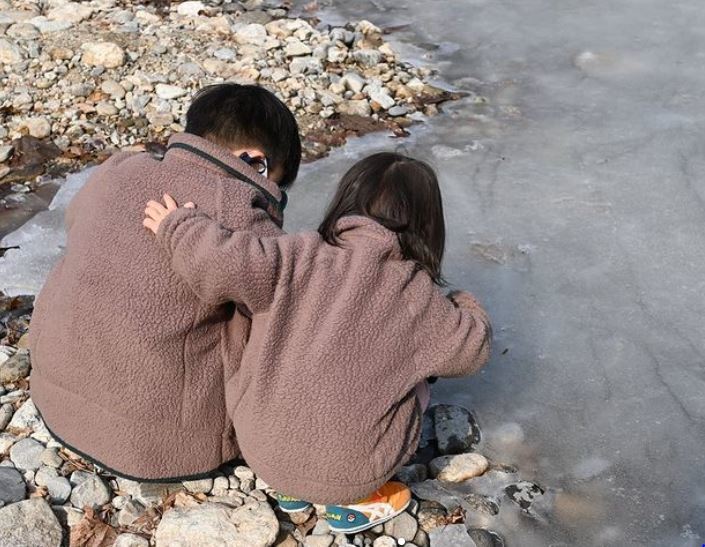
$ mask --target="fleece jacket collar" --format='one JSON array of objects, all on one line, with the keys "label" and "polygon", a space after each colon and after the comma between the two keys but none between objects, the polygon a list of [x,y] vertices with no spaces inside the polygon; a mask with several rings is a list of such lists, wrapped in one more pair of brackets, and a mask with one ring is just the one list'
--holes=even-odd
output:
[{"label": "fleece jacket collar", "polygon": [[179,133],[171,137],[168,142],[167,153],[192,154],[210,163],[229,175],[257,189],[267,200],[281,217],[287,202],[287,195],[273,182],[260,174],[249,165],[225,148],[203,138],[189,133]]},{"label": "fleece jacket collar", "polygon": [[342,242],[348,241],[353,242],[357,239],[364,238],[367,247],[373,246],[383,254],[396,259],[402,259],[402,253],[398,235],[371,218],[360,215],[351,215],[340,218],[335,225],[335,230],[338,237]]}]

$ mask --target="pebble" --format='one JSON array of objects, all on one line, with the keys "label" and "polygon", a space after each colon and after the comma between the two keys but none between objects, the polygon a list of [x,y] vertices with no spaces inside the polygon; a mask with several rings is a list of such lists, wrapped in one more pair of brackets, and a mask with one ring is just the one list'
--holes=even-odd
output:
[{"label": "pebble", "polygon": [[10,26],[5,32],[7,36],[24,40],[30,40],[38,38],[41,35],[38,29],[35,25],[28,23],[17,23]]},{"label": "pebble", "polygon": [[4,430],[8,425],[13,417],[14,409],[13,405],[8,403],[0,406],[0,430]]},{"label": "pebble", "polygon": [[240,27],[235,32],[235,41],[239,44],[259,44],[267,38],[267,29],[261,24],[251,23]]},{"label": "pebble", "polygon": [[46,466],[41,466],[37,471],[34,478],[35,483],[40,486],[45,486],[48,481],[59,476],[58,471],[54,468]]},{"label": "pebble", "polygon": [[104,116],[113,116],[118,114],[118,109],[112,104],[108,102],[99,102],[96,106],[96,110],[97,114]]},{"label": "pebble", "polygon": [[244,466],[237,466],[233,471],[234,476],[241,480],[248,480],[246,479],[254,480],[255,476],[254,472],[248,467]]},{"label": "pebble", "polygon": [[497,533],[482,529],[472,529],[468,531],[468,533],[475,543],[477,547],[504,547],[504,541]]},{"label": "pebble", "polygon": [[36,407],[31,399],[27,399],[17,411],[15,411],[10,422],[9,422],[8,427],[20,429],[37,429],[41,422]]},{"label": "pebble", "polygon": [[387,536],[381,536],[376,538],[373,543],[373,547],[397,547],[398,543],[393,537]]},{"label": "pebble", "polygon": [[109,42],[86,42],[81,47],[83,53],[81,59],[82,63],[91,66],[102,66],[106,68],[116,68],[122,66],[125,62],[125,53],[123,49],[115,43]]},{"label": "pebble", "polygon": [[[25,378],[29,375],[30,367],[29,353],[25,350],[19,350],[16,354],[0,365],[0,384],[4,384],[13,383]],[[45,121],[48,127],[48,121]]]},{"label": "pebble", "polygon": [[434,529],[429,534],[430,543],[434,547],[477,547],[475,543],[468,534],[464,524],[453,524]]},{"label": "pebble", "polygon": [[9,467],[0,467],[0,501],[5,505],[17,502],[23,500],[25,497],[25,483],[20,472],[13,468]]},{"label": "pebble", "polygon": [[290,57],[310,55],[312,52],[311,48],[299,40],[292,40],[288,41],[285,47],[285,54]]},{"label": "pebble", "polygon": [[485,457],[480,454],[474,453],[443,456],[436,458],[430,462],[429,469],[433,477],[445,482],[461,482],[481,475],[489,468],[489,463]]},{"label": "pebble", "polygon": [[16,64],[23,60],[25,55],[21,48],[15,43],[3,38],[0,38],[0,63],[5,64]]},{"label": "pebble", "polygon": [[119,83],[114,80],[104,80],[101,85],[101,90],[105,93],[109,95],[113,98],[121,98],[125,97],[126,91]]},{"label": "pebble", "polygon": [[437,405],[432,408],[438,447],[441,454],[458,454],[470,451],[480,440],[480,430],[474,417],[467,409],[453,405]]},{"label": "pebble", "polygon": [[364,78],[357,73],[353,72],[347,72],[341,79],[341,84],[351,91],[355,93],[361,92],[366,82]]},{"label": "pebble", "polygon": [[53,503],[62,504],[68,500],[71,494],[72,490],[71,484],[69,482],[65,477],[56,477],[48,480],[45,485],[47,489],[50,498]]},{"label": "pebble", "polygon": [[119,511],[117,519],[119,524],[122,526],[128,526],[132,525],[134,521],[141,517],[146,512],[146,507],[140,502],[136,500],[128,500]]},{"label": "pebble", "polygon": [[407,107],[399,105],[392,107],[388,109],[388,114],[393,117],[396,117],[405,116],[409,111]]},{"label": "pebble", "polygon": [[15,547],[60,547],[62,543],[63,533],[60,523],[47,502],[40,498],[33,499],[17,502],[0,509],[0,536],[3,545]]},{"label": "pebble", "polygon": [[85,507],[99,508],[110,501],[111,493],[106,483],[99,476],[95,475],[91,478],[83,481],[74,488],[70,496],[71,504],[75,507],[81,509]]},{"label": "pebble", "polygon": [[218,59],[225,61],[230,61],[236,59],[236,52],[229,48],[219,48],[214,51],[213,55]]},{"label": "pebble", "polygon": [[75,486],[79,485],[87,480],[91,479],[96,475],[90,472],[79,470],[75,470],[71,475],[69,479],[71,484]]},{"label": "pebble", "polygon": [[384,533],[397,539],[402,539],[408,542],[413,541],[414,538],[418,530],[418,522],[411,514],[404,512],[384,524]]},{"label": "pebble", "polygon": [[543,488],[536,484],[528,481],[521,481],[507,486],[506,486],[504,490],[508,498],[518,505],[523,511],[528,511],[536,499],[544,495],[545,491]]},{"label": "pebble", "polygon": [[4,162],[8,160],[11,156],[13,152],[14,148],[12,145],[0,145],[0,162]]},{"label": "pebble", "polygon": [[50,9],[47,13],[47,18],[53,20],[60,21],[64,21],[76,24],[90,17],[94,10],[89,6],[80,3],[70,2]]},{"label": "pebble", "polygon": [[142,537],[135,534],[127,533],[123,533],[118,535],[114,543],[113,542],[113,547],[149,547],[149,543],[148,540]]},{"label": "pebble", "polygon": [[203,2],[197,1],[188,0],[179,4],[177,8],[177,13],[182,16],[195,17],[205,10],[205,6]]},{"label": "pebble", "polygon": [[212,480],[212,489],[211,491],[214,496],[222,496],[227,495],[229,488],[229,482],[227,477],[219,476]]},{"label": "pebble", "polygon": [[68,21],[51,20],[44,16],[38,16],[31,19],[30,22],[39,30],[41,34],[47,34],[59,32],[67,30],[74,26],[72,22]]},{"label": "pebble", "polygon": [[158,503],[167,495],[184,490],[183,484],[179,483],[145,483],[134,481],[128,479],[118,478],[117,481],[119,490],[124,494],[128,494],[142,503],[146,506]]},{"label": "pebble", "polygon": [[51,126],[50,121],[43,117],[39,117],[37,118],[32,118],[25,120],[24,125],[28,130],[30,135],[37,138],[44,138],[49,136],[51,132]]},{"label": "pebble", "polygon": [[333,543],[335,538],[331,535],[327,534],[328,535],[311,535],[306,537],[304,541],[304,547],[330,547]]},{"label": "pebble", "polygon": [[10,458],[17,468],[23,470],[37,470],[41,465],[41,456],[44,450],[44,446],[35,440],[30,438],[26,438],[20,440],[11,447],[10,452]]},{"label": "pebble", "polygon": [[276,539],[279,527],[276,517],[270,506],[265,503],[252,502],[236,509],[231,509],[217,503],[211,503],[190,507],[176,507],[166,512],[156,528],[155,537],[157,545],[227,545],[234,547],[266,547],[272,545]]},{"label": "pebble", "polygon": [[213,478],[207,478],[191,481],[184,481],[183,484],[185,488],[188,492],[194,493],[202,493],[206,494],[212,490],[214,482]]},{"label": "pebble", "polygon": [[44,450],[41,456],[41,460],[42,464],[55,468],[59,468],[63,465],[64,461],[59,454],[57,448],[53,447]]},{"label": "pebble", "polygon": [[6,453],[12,446],[12,445],[16,443],[19,438],[8,433],[0,433],[0,454]]},{"label": "pebble", "polygon": [[360,99],[358,100],[353,100],[347,101],[338,105],[337,110],[341,113],[366,117],[371,114],[371,108],[369,102],[365,99]]},{"label": "pebble", "polygon": [[162,83],[156,85],[155,89],[157,96],[163,99],[175,99],[185,95],[189,92],[182,87],[166,84],[160,84]]}]

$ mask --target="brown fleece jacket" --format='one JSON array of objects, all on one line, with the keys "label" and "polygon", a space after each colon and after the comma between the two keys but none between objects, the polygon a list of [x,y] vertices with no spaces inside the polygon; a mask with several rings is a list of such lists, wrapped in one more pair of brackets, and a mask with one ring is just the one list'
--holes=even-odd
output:
[{"label": "brown fleece jacket", "polygon": [[168,191],[178,199],[196,199],[200,207],[226,226],[271,236],[281,234],[280,189],[225,149],[199,137],[185,133],[172,137],[163,161],[146,154],[118,154],[101,165],[71,203],[67,212],[67,246],[64,258],[55,266],[38,298],[30,329],[32,362],[31,395],[51,431],[66,444],[120,475],[141,479],[164,479],[200,475],[239,455],[231,423],[225,411],[224,384],[239,364],[239,357],[249,331],[249,321],[234,311],[234,304],[202,302],[174,272],[163,253],[155,252],[153,239],[141,225],[143,208],[147,200]]},{"label": "brown fleece jacket", "polygon": [[471,294],[459,293],[451,302],[412,261],[403,260],[397,236],[369,218],[353,216],[342,219],[337,227],[342,246],[329,245],[315,232],[264,238],[245,232],[231,232],[198,211],[182,209],[166,217],[158,233],[159,241],[171,256],[172,267],[204,302],[214,305],[232,300],[245,304],[252,312],[252,331],[239,368],[226,387],[226,399],[243,455],[254,471],[279,492],[318,503],[344,503],[356,501],[385,483],[415,452],[421,428],[421,414],[414,387],[430,376],[459,376],[473,373],[488,360],[490,349],[490,325],[486,314]]}]

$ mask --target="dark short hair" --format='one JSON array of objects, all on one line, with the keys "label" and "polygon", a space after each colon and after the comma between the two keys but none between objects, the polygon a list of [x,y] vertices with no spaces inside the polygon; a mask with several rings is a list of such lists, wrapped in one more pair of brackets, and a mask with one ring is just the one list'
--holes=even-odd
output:
[{"label": "dark short hair", "polygon": [[270,170],[282,167],[283,175],[279,185],[285,188],[293,183],[297,175],[301,159],[301,144],[296,119],[286,105],[267,89],[254,85],[242,85],[234,83],[222,83],[205,87],[196,94],[186,114],[186,132],[200,136],[225,147],[242,146],[255,146],[263,148],[269,162]]},{"label": "dark short hair", "polygon": [[425,162],[396,153],[382,152],[364,158],[351,167],[342,178],[334,197],[319,228],[319,232],[326,242],[339,246],[336,229],[337,222],[343,217],[351,215],[362,215],[373,219],[397,234],[404,258],[415,261],[418,267],[428,273],[436,284],[443,285],[441,266],[445,245],[445,225],[440,188],[434,170]]}]

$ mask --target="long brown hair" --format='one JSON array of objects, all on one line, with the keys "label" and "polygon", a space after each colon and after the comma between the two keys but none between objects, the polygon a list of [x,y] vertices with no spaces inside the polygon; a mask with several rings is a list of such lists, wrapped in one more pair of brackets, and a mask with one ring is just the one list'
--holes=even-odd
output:
[{"label": "long brown hair", "polygon": [[445,226],[440,188],[434,171],[427,163],[397,153],[381,152],[364,158],[351,167],[342,178],[335,195],[318,230],[324,240],[333,245],[339,245],[335,228],[337,221],[345,216],[358,215],[369,217],[397,234],[404,258],[415,261],[419,268],[427,272],[436,284],[442,285],[441,265],[445,246]]}]

